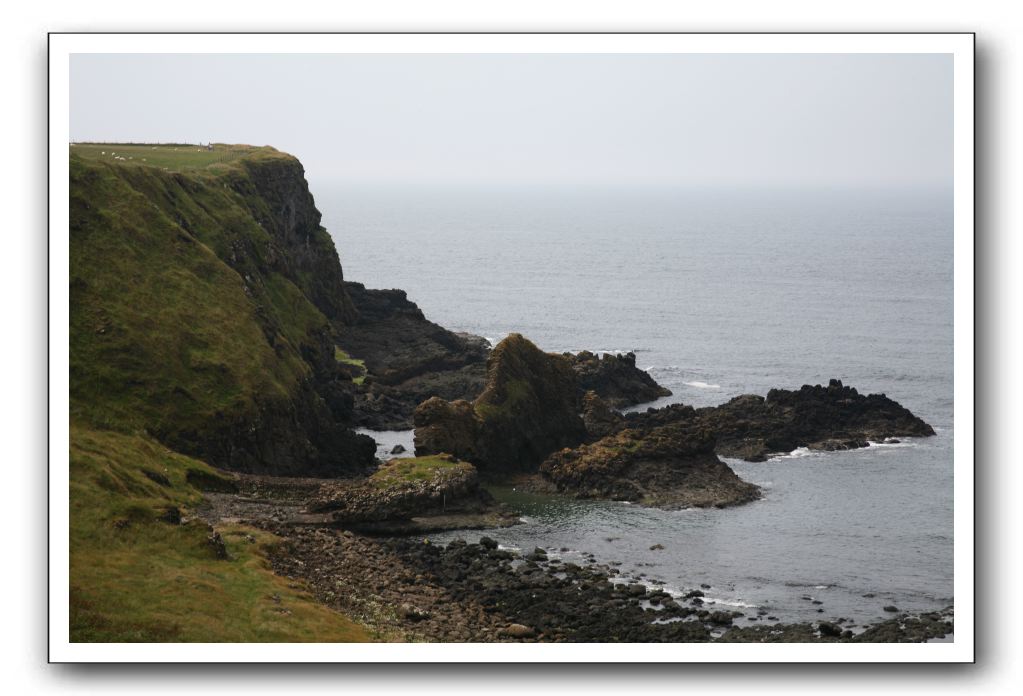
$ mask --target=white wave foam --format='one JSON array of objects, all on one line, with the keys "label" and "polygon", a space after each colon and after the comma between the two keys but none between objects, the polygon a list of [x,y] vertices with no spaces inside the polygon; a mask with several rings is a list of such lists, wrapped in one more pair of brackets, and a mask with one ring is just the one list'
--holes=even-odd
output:
[{"label": "white wave foam", "polygon": [[800,447],[787,454],[780,455],[776,458],[781,459],[789,459],[800,458],[809,456],[813,456],[815,452],[806,447]]},{"label": "white wave foam", "polygon": [[919,443],[907,440],[901,440],[898,442],[885,442],[867,441],[871,447],[886,448],[910,448],[919,446]]},{"label": "white wave foam", "polygon": [[720,385],[716,384],[709,383],[701,381],[688,381],[683,383],[686,385],[697,388],[704,389],[721,389]]},{"label": "white wave foam", "polygon": [[711,603],[727,606],[749,608],[756,608],[760,605],[743,602],[740,600],[730,600],[705,596],[703,599],[705,603]]}]

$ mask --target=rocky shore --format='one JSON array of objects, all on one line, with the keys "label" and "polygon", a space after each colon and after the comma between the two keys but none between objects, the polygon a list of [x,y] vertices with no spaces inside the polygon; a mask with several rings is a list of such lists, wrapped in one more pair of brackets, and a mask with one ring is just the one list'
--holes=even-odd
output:
[{"label": "rocky shore", "polygon": [[282,539],[271,555],[272,568],[279,575],[306,583],[318,601],[368,624],[381,639],[394,641],[491,642],[547,641],[551,642],[918,642],[945,636],[953,631],[952,609],[914,616],[896,612],[890,619],[864,628],[840,618],[786,625],[763,609],[740,611],[713,603],[699,587],[672,593],[655,584],[646,585],[620,577],[617,568],[592,561],[584,565],[560,561],[554,549],[535,549],[525,554],[503,548],[492,538],[482,535],[476,543],[455,541],[443,546],[419,535],[404,537],[370,536],[301,519],[310,495],[318,496],[323,481],[240,476],[236,493],[208,493],[199,514],[213,526],[241,521],[274,533]]}]

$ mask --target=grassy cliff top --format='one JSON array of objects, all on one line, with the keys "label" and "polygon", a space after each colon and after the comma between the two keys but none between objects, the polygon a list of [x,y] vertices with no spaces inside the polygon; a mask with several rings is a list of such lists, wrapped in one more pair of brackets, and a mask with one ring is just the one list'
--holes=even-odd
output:
[{"label": "grassy cliff top", "polygon": [[118,164],[137,166],[154,166],[169,171],[180,171],[215,168],[228,165],[241,159],[290,158],[292,157],[269,146],[262,147],[240,144],[213,144],[213,150],[208,150],[204,145],[186,144],[103,143],[73,143],[69,145],[70,153],[89,160],[98,160]]}]

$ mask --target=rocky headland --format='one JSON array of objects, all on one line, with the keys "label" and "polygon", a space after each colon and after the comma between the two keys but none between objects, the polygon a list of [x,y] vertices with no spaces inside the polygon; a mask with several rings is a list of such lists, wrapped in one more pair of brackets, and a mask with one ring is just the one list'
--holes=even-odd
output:
[{"label": "rocky headland", "polygon": [[490,347],[487,341],[480,337],[452,332],[428,320],[416,304],[408,300],[404,290],[368,290],[360,283],[346,282],[345,287],[359,316],[339,334],[338,343],[345,351],[363,364],[366,374],[355,395],[354,421],[357,425],[378,430],[411,430],[413,412],[420,403],[434,396],[450,400],[473,399],[483,390],[486,362]]},{"label": "rocky headland", "polygon": [[[660,641],[731,640],[920,640],[952,630],[947,615],[901,616],[860,634],[834,622],[732,629],[735,612],[705,604],[695,588],[681,596],[617,579],[614,567],[563,563],[543,549],[519,555],[488,539],[439,547],[415,535],[440,529],[497,527],[518,521],[486,492],[485,482],[516,480],[577,497],[625,500],[665,507],[718,507],[756,500],[760,490],[738,477],[719,456],[758,460],[798,448],[843,449],[901,437],[934,435],[930,426],[884,395],[863,395],[839,382],[736,398],[718,407],[698,409],[679,405],[624,414],[617,410],[670,394],[635,365],[635,355],[548,354],[517,333],[492,348],[482,338],[451,332],[429,321],[402,290],[373,290],[345,280],[333,241],[322,225],[299,160],[273,149],[218,145],[216,156],[189,151],[190,165],[178,168],[112,160],[101,147],[73,149],[70,158],[71,607],[73,640],[169,640],[181,635],[203,639],[317,639],[279,603],[282,590],[299,616],[317,617],[340,637],[336,610],[370,624],[383,638],[435,640]],[[196,606],[214,614],[225,606],[251,606],[253,582],[259,585],[260,620],[240,633],[222,633],[193,617]],[[353,428],[406,429],[414,424],[416,458],[378,462],[373,441]],[[118,599],[126,583],[164,612],[130,614]],[[163,583],[192,572],[223,591],[211,603],[200,580],[182,585],[170,600]],[[146,156],[176,162],[178,148],[150,146]],[[266,558],[280,577],[260,577]],[[114,537],[118,563],[105,564]]]}]

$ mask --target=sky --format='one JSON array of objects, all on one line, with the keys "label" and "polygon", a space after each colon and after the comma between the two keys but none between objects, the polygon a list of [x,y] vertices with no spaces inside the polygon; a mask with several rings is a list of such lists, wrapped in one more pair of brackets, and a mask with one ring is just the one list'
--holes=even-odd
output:
[{"label": "sky", "polygon": [[804,188],[951,190],[953,171],[953,84],[951,55],[859,54],[75,54],[71,61],[71,137],[73,141],[131,142],[223,142],[273,146],[300,158],[311,182],[519,186],[575,186],[800,189]]}]

